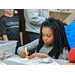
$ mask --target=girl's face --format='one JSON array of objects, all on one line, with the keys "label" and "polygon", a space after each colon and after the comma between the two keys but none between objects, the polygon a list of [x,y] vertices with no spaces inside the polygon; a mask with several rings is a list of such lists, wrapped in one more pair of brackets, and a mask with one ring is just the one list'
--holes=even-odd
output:
[{"label": "girl's face", "polygon": [[42,38],[45,44],[48,45],[53,45],[54,38],[53,31],[50,27],[43,27],[42,30]]},{"label": "girl's face", "polygon": [[6,13],[11,14],[13,14],[14,9],[4,9]]}]

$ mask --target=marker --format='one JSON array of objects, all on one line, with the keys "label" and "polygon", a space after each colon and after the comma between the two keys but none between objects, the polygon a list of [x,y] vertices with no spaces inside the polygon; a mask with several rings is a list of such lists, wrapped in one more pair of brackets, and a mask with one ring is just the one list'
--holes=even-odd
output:
[{"label": "marker", "polygon": [[27,59],[30,60],[30,58]]},{"label": "marker", "polygon": [[28,58],[27,55],[27,48],[25,46],[25,51],[26,55],[25,53],[26,58]]}]

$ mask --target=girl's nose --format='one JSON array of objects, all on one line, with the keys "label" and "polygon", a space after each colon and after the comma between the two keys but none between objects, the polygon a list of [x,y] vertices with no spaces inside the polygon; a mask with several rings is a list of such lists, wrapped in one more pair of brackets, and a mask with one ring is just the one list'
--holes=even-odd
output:
[{"label": "girl's nose", "polygon": [[44,40],[47,40],[47,38],[48,37],[44,36]]}]

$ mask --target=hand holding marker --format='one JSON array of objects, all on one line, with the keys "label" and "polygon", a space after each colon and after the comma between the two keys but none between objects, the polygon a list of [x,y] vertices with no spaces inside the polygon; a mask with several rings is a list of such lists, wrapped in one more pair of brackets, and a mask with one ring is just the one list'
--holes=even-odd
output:
[{"label": "hand holding marker", "polygon": [[28,53],[27,52],[27,48],[25,46],[25,51],[26,55],[25,53],[26,58],[28,58],[28,60],[31,59],[27,57]]}]

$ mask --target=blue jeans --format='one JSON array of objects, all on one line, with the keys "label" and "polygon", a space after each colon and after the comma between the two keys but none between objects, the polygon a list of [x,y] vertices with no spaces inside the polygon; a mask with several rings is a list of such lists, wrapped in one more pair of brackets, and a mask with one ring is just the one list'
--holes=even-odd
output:
[{"label": "blue jeans", "polygon": [[[40,34],[35,33],[31,32],[26,32],[26,37],[27,43],[29,43],[35,40],[35,39],[39,39],[40,38]],[[30,55],[34,53],[36,51],[32,51],[31,50]]]}]

